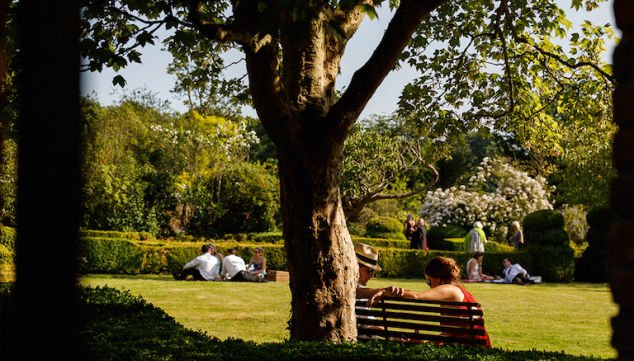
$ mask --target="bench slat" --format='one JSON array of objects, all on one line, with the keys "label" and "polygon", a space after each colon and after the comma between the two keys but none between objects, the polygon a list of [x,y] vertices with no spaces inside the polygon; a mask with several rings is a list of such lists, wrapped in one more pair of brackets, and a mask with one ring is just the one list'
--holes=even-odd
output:
[{"label": "bench slat", "polygon": [[[485,330],[481,328],[461,327],[456,327],[441,325],[425,324],[409,322],[387,320],[387,321],[376,319],[357,318],[358,327],[369,326],[382,326],[390,328],[390,327],[404,329],[415,331],[416,330],[440,332],[444,332],[469,336],[485,336]],[[401,332],[401,329],[395,332]]]},{"label": "bench slat", "polygon": [[468,325],[472,324],[480,326],[484,326],[484,320],[481,318],[474,318],[471,320],[468,318],[462,318],[447,316],[441,316],[421,314],[401,312],[383,311],[380,309],[374,309],[370,310],[358,308],[355,310],[357,315],[368,316],[372,316],[378,319],[386,318],[393,319],[397,319],[412,320],[445,323],[454,325]]},{"label": "bench slat", "polygon": [[486,345],[486,340],[484,339],[467,338],[426,334],[420,334],[408,332],[388,331],[376,329],[370,329],[360,328],[357,333],[362,336],[378,336],[383,338],[387,337],[388,341],[390,338],[405,339],[449,343],[456,343],[476,345]]},{"label": "bench slat", "polygon": [[454,308],[429,306],[411,305],[399,303],[383,302],[385,303],[379,303],[371,307],[379,309],[383,308],[395,310],[403,310],[423,312],[434,313],[440,313],[448,315],[457,315],[469,317],[470,316],[483,316],[483,312],[481,309],[467,308],[468,309],[460,308]]},{"label": "bench slat", "polygon": [[382,300],[387,301],[391,301],[407,303],[435,304],[443,306],[459,306],[478,307],[482,306],[478,303],[468,302],[446,301],[424,300],[408,299],[397,297],[383,297]]}]

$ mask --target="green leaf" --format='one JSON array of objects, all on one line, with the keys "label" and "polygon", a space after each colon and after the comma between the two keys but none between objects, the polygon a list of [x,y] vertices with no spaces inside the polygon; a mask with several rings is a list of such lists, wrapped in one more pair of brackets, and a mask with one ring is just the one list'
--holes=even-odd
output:
[{"label": "green leaf", "polygon": [[126,81],[123,76],[119,75],[116,75],[113,79],[112,81],[113,85],[118,85],[123,88],[125,86],[126,82]]},{"label": "green leaf", "polygon": [[360,10],[365,13],[369,16],[371,20],[378,19],[378,15],[374,6],[367,4],[363,4],[360,6]]}]

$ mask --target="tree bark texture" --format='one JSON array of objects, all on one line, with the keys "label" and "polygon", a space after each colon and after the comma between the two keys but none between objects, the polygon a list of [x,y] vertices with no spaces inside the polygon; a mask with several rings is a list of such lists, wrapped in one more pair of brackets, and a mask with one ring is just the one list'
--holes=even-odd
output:
[{"label": "tree bark texture", "polygon": [[13,304],[0,304],[0,358],[4,360],[59,359],[86,359],[85,349],[79,334],[76,246],[78,237],[80,184],[79,169],[80,140],[79,111],[79,1],[20,1],[17,15],[18,39],[20,45],[18,83],[20,97],[18,127],[18,186],[16,258],[16,283]]},{"label": "tree bark texture", "polygon": [[[278,151],[283,228],[292,296],[291,339],[343,342],[357,339],[354,309],[355,290],[358,277],[358,266],[346,225],[339,188],[343,156],[343,144],[353,124],[382,81],[393,67],[417,26],[425,16],[444,1],[402,0],[375,53],[356,73],[340,99],[335,93],[335,84],[346,43],[356,31],[364,16],[359,3],[348,9],[334,9],[309,3],[318,11],[298,22],[290,13],[281,15],[279,37],[261,33],[254,28],[258,14],[249,2],[238,2],[234,9],[236,23],[245,32],[235,33],[236,40],[246,33],[255,34],[251,40],[241,42],[245,56],[251,94],[258,116]],[[333,26],[341,31],[333,33]],[[210,32],[219,30],[210,26]]]},{"label": "tree bark texture", "polygon": [[619,127],[614,139],[613,148],[613,162],[618,173],[611,189],[611,206],[620,219],[612,226],[609,255],[610,283],[614,300],[619,306],[619,314],[612,319],[612,344],[617,351],[619,360],[634,360],[634,348],[632,327],[634,321],[634,198],[632,190],[634,186],[634,2],[630,0],[614,0],[614,13],[617,25],[622,31],[622,39],[613,54],[613,72],[618,84],[614,92],[613,102],[614,106],[614,120]]}]

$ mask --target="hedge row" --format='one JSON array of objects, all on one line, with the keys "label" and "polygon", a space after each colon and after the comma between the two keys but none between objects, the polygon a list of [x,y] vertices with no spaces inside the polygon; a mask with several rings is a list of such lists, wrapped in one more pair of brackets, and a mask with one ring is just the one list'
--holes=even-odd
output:
[{"label": "hedge row", "polygon": [[[137,241],[126,239],[102,238],[88,238],[80,240],[80,273],[94,273],[139,274],[158,273],[170,273],[181,268],[184,264],[200,254],[203,242],[177,242]],[[393,248],[389,247],[376,247],[379,253],[379,263],[383,270],[376,275],[380,277],[398,278],[422,278],[425,265],[434,256],[441,255],[454,258],[462,269],[471,257],[470,252],[438,250],[425,251]],[[253,255],[254,246],[263,246],[268,269],[288,270],[284,248],[281,244],[248,243],[230,242],[215,243],[217,250],[224,254],[228,248],[235,248],[239,256],[248,261]],[[529,270],[533,269],[533,258],[528,252],[487,252],[483,262],[483,270],[490,273],[500,273],[502,260],[508,256]]]},{"label": "hedge row", "polygon": [[[201,254],[201,246],[208,242],[171,242],[149,241],[136,241],[127,239],[105,238],[90,237],[81,239],[79,243],[79,268],[81,273],[106,273],[129,274],[168,273],[181,269],[184,264]],[[267,260],[267,266],[271,269],[287,270],[285,255],[282,245],[268,244],[247,244],[235,242],[224,242],[215,244],[218,251],[225,254],[227,249],[235,248],[238,255],[248,261],[253,255],[253,248],[258,245],[263,246]]]},{"label": "hedge row", "polygon": [[[258,361],[279,360],[386,360],[448,360],[511,361],[554,360],[571,361],[602,360],[594,357],[568,355],[562,352],[526,351],[508,351],[497,348],[487,349],[478,347],[440,346],[429,344],[412,344],[374,341],[365,343],[347,343],[339,344],[319,342],[300,342],[290,341],[258,344],[237,339],[220,340],[203,333],[187,329],[159,308],[128,292],[107,287],[99,288],[80,288],[80,302],[78,310],[82,327],[79,333],[86,345],[87,359],[99,361],[114,360],[181,360],[185,361],[206,360]],[[9,306],[5,311],[10,312],[12,293],[0,288],[0,301]]]}]

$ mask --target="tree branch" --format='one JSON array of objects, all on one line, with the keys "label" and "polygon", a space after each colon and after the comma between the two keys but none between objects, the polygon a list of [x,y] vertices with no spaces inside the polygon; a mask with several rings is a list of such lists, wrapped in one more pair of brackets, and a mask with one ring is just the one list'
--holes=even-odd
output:
[{"label": "tree branch", "polygon": [[202,1],[198,0],[191,0],[188,18],[196,29],[200,31],[203,35],[211,40],[222,42],[234,42],[250,49],[255,52],[264,46],[272,42],[272,38],[268,33],[262,36],[254,35],[244,29],[228,24],[221,24],[213,23],[203,20],[200,11]]},{"label": "tree branch", "polygon": [[336,104],[332,107],[329,113],[329,118],[338,125],[346,134],[380,84],[397,62],[399,56],[409,41],[413,33],[424,17],[447,0],[402,0],[387,28],[381,41],[368,61],[359,69],[355,73],[346,91]]},{"label": "tree branch", "polygon": [[433,165],[429,164],[425,164],[425,167],[431,170],[433,174],[434,178],[432,182],[426,184],[407,193],[393,194],[379,194],[373,197],[371,201],[374,201],[384,199],[400,199],[410,197],[420,193],[430,188],[435,184],[436,184],[439,179],[439,174]]}]

